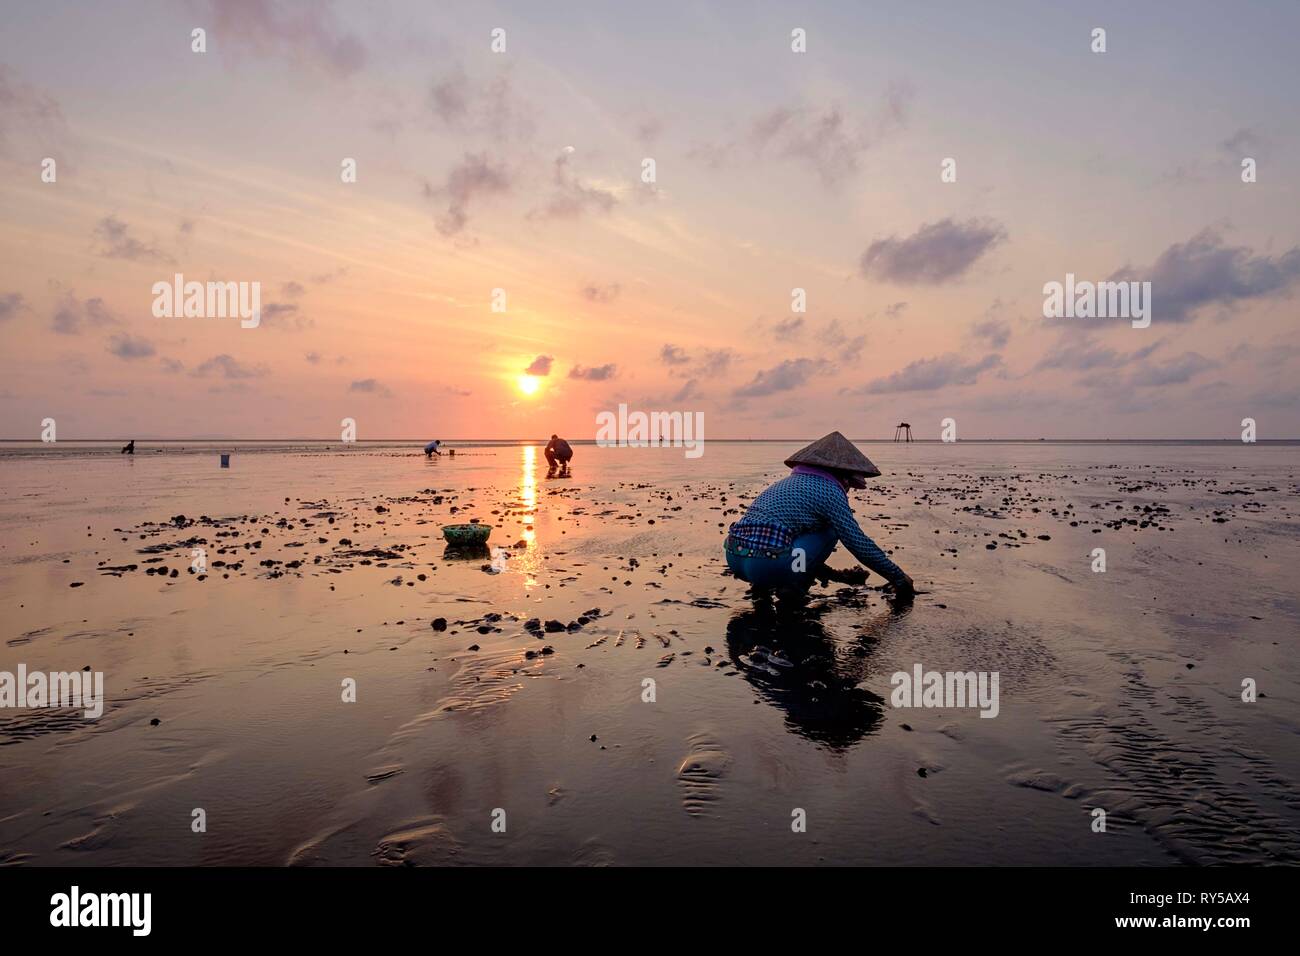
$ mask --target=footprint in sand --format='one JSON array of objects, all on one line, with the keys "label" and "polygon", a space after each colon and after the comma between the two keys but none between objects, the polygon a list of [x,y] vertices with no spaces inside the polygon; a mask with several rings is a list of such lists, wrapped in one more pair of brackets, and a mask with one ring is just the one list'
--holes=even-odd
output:
[{"label": "footprint in sand", "polygon": [[379,865],[394,866],[434,866],[454,863],[462,848],[461,844],[440,821],[426,820],[381,838],[372,854]]},{"label": "footprint in sand", "polygon": [[729,769],[732,762],[732,756],[706,734],[696,734],[689,738],[690,750],[678,767],[676,773],[684,808],[690,816],[702,816],[708,813],[712,804],[721,797],[721,781]]}]

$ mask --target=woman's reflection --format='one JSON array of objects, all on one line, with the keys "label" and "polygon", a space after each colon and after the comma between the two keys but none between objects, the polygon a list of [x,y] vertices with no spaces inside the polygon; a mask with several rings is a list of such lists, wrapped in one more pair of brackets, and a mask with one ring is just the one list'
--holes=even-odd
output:
[{"label": "woman's reflection", "polygon": [[858,686],[870,674],[873,652],[894,625],[911,610],[911,597],[890,597],[886,606],[863,620],[851,642],[837,641],[822,622],[829,612],[869,608],[867,592],[845,588],[837,594],[809,602],[773,600],[756,594],[753,609],[736,613],[727,624],[727,654],[762,699],[786,711],[789,730],[839,751],[850,747],[877,728],[883,717],[884,699]]}]

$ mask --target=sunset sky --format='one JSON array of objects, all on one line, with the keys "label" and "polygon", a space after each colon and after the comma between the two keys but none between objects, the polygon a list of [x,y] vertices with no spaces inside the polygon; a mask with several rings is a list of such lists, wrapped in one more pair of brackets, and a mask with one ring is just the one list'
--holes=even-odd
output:
[{"label": "sunset sky", "polygon": [[[952,416],[960,437],[1238,437],[1242,417],[1257,419],[1260,439],[1300,437],[1300,177],[1298,5],[1279,3],[696,3],[170,2],[69,3],[6,3],[0,71],[0,438],[37,440],[42,418],[55,417],[61,438],[338,438],[342,417],[356,418],[359,438],[594,438],[596,413],[617,407],[704,412],[707,437],[889,436],[903,418],[928,439]],[[1042,318],[1043,285],[1071,274],[1094,281],[1116,276],[1152,282],[1153,322]],[[152,286],[178,273],[191,280],[261,282],[262,326],[243,330],[236,319],[154,317]],[[1257,160],[1258,182],[1242,183],[1242,158]],[[791,52],[792,29],[807,30],[807,53]],[[1093,28],[1106,28],[1107,53],[1091,52]],[[955,158],[957,182],[940,182],[940,163]],[[207,53],[191,52],[192,29],[206,30]],[[793,288],[806,289],[807,312],[791,311]],[[341,181],[343,159],[356,159],[357,182]],[[493,28],[505,29],[506,52],[491,51]],[[41,181],[44,158],[56,160],[57,181]],[[505,290],[506,312],[492,312],[493,289]],[[654,159],[656,182],[642,182],[643,159]]]}]

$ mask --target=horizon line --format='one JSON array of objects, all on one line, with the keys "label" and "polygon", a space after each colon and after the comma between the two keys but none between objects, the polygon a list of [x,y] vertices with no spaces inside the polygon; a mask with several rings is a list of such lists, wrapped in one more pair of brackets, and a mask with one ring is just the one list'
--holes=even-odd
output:
[{"label": "horizon line", "polygon": [[[1000,437],[992,438],[965,438],[952,440],[916,438],[906,441],[884,438],[849,437],[849,441],[892,444],[939,444],[1012,442],[1019,443],[1049,442],[1102,443],[1209,442],[1240,444],[1254,444],[1300,442],[1300,437],[1262,438],[1246,443],[1239,438],[1205,437],[1082,438],[1040,437],[1031,438]],[[193,442],[233,442],[255,444],[300,442],[318,444],[362,444],[399,443],[426,444],[431,438],[386,438],[358,439],[348,442],[335,438],[246,438],[215,436],[179,438],[131,438],[127,437],[67,438],[51,442],[28,438],[0,438],[2,444],[32,444],[105,443],[128,442],[162,444]],[[817,437],[744,438],[721,438],[699,439],[701,443],[782,443],[816,441]],[[510,438],[477,438],[439,439],[443,444],[454,443],[495,442],[499,443],[548,442],[549,438],[516,437]],[[608,447],[677,447],[682,442],[666,441],[662,444],[607,443]],[[597,445],[599,440],[592,438],[566,439],[577,444]]]}]

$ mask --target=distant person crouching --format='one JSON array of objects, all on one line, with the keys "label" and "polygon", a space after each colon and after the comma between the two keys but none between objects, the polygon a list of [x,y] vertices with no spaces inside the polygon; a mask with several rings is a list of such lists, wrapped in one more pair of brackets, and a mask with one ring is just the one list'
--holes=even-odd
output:
[{"label": "distant person crouching", "polygon": [[572,448],[566,441],[554,433],[543,451],[549,467],[548,474],[554,475],[558,464],[562,474],[567,473],[569,464],[573,456]]}]

